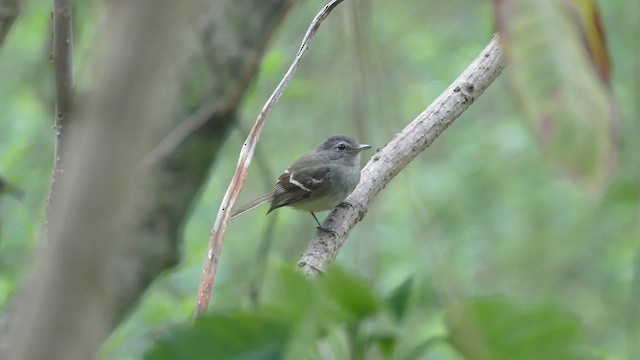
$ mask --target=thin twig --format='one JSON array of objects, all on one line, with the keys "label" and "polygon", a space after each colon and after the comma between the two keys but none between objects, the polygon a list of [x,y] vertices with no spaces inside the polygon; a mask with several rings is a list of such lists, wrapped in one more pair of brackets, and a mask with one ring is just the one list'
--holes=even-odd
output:
[{"label": "thin twig", "polygon": [[74,86],[73,71],[73,38],[72,9],[70,0],[53,0],[53,54],[52,56],[54,65],[55,85],[56,119],[57,124],[62,121],[70,113],[73,100],[73,90]]},{"label": "thin twig", "polygon": [[351,231],[365,215],[369,205],[377,195],[395,176],[419,154],[423,151],[474,102],[501,72],[506,65],[505,58],[496,35],[480,54],[467,68],[434,102],[391,140],[386,146],[378,150],[363,169],[360,182],[354,191],[345,201],[353,205],[348,207],[339,207],[333,210],[325,220],[323,226],[335,229],[337,234],[318,232],[310,244],[298,263],[304,273],[311,276],[323,273],[328,263],[334,259]]},{"label": "thin twig", "polygon": [[196,305],[193,318],[197,318],[205,314],[208,308],[226,230],[230,217],[230,212],[236,201],[248,173],[248,167],[251,161],[261,131],[267,116],[275,104],[280,98],[298,66],[301,59],[308,49],[309,44],[317,31],[321,23],[342,0],[333,0],[325,6],[316,16],[311,23],[303,39],[300,47],[290,67],[263,107],[242,148],[234,176],[226,192],[216,217],[214,225],[210,233],[208,250],[204,265],[203,272],[198,292]]},{"label": "thin twig", "polygon": [[50,185],[50,191],[47,203],[47,218],[50,219],[50,203],[55,200],[58,189],[59,178],[64,171],[64,166],[66,158],[64,154],[66,128],[68,125],[66,122],[72,110],[74,93],[73,60],[73,36],[72,9],[70,0],[53,0],[53,51],[52,58],[54,66],[55,90],[55,118],[56,142],[54,156],[54,163]]},{"label": "thin twig", "polygon": [[[260,287],[263,281],[266,268],[266,264],[273,240],[275,232],[275,225],[279,214],[276,212],[268,219],[256,253],[256,257],[255,262],[258,269],[249,285],[249,289],[250,299],[253,306],[259,305],[260,291]],[[266,157],[264,152],[257,148],[254,154],[255,164],[262,174],[264,193],[271,191],[273,188],[273,181],[276,177],[269,165],[269,161]],[[241,122],[236,122],[236,126],[241,136],[247,132]]]},{"label": "thin twig", "polygon": [[255,259],[257,270],[250,283],[249,286],[250,301],[255,308],[260,304],[261,291],[261,287],[265,277],[268,259],[275,233],[277,219],[279,214],[275,213],[273,217],[270,217],[266,224],[258,249],[256,258]]}]

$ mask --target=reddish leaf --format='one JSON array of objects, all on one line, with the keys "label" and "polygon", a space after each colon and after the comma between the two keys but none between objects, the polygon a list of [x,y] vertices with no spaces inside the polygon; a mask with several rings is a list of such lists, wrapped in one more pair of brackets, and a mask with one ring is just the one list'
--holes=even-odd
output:
[{"label": "reddish leaf", "polygon": [[591,0],[493,0],[496,22],[506,54],[510,62],[511,80],[517,96],[543,149],[556,162],[581,186],[592,196],[600,195],[607,184],[615,167],[617,155],[617,111],[609,85],[611,71],[604,34],[597,7]]}]

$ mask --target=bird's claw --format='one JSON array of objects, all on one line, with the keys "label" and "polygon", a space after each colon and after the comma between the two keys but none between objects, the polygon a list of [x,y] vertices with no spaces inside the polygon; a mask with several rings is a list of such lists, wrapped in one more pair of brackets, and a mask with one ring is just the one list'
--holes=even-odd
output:
[{"label": "bird's claw", "polygon": [[342,201],[336,206],[345,208],[344,207],[352,209],[356,208],[355,207],[352,203],[346,201]]},{"label": "bird's claw", "polygon": [[334,229],[320,225],[316,227],[319,231],[320,231],[332,234],[332,235],[336,236],[338,235],[336,231]]}]

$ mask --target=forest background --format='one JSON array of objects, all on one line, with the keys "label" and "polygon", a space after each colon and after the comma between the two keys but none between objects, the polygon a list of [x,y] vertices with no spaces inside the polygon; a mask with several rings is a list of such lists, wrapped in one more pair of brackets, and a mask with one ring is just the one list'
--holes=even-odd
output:
[{"label": "forest background", "polygon": [[[386,302],[407,313],[399,326],[374,318],[386,316],[374,309],[362,315],[358,339],[367,337],[364,353],[399,358],[454,359],[470,347],[436,339],[457,337],[445,318],[450,304],[466,300],[514,313],[512,326],[529,328],[544,317],[578,328],[575,341],[572,330],[556,336],[594,357],[612,359],[640,358],[640,347],[634,344],[640,335],[640,181],[639,46],[640,30],[639,5],[631,1],[599,1],[612,67],[612,93],[618,108],[617,164],[605,189],[595,196],[571,180],[538,142],[514,92],[509,67],[472,106],[425,151],[381,192],[340,252],[336,262],[350,280],[365,288],[373,302]],[[484,48],[496,30],[491,1],[374,1],[346,1],[325,21],[296,75],[271,114],[258,145],[257,155],[239,202],[246,201],[269,190],[280,171],[315,144],[332,134],[350,134],[378,149],[435,99]],[[27,277],[43,239],[46,200],[49,190],[55,147],[53,74],[51,62],[51,3],[31,0],[23,8],[0,50],[0,175],[26,193],[20,200],[0,195],[0,308],[6,309]],[[230,130],[225,132],[208,180],[190,208],[179,246],[179,263],[156,279],[100,350],[103,359],[137,359],[150,351],[159,338],[171,339],[173,326],[185,326],[191,317],[211,225],[235,165],[241,145],[258,112],[292,60],[308,25],[323,1],[294,1],[273,35]],[[231,314],[239,308],[252,309],[257,295],[266,303],[274,288],[295,298],[296,291],[286,287],[311,286],[282,268],[295,264],[316,229],[310,216],[284,209],[266,217],[260,208],[230,223],[211,308],[215,314]],[[78,95],[90,87],[90,56],[96,32],[110,30],[98,21],[102,5],[96,2],[74,3],[74,68]],[[325,341],[331,350],[321,358],[356,357],[349,329],[337,327]],[[192,109],[202,94],[194,90],[193,98],[183,97],[182,109]],[[407,299],[399,306],[394,294]],[[392,350],[385,347],[392,338]]]}]

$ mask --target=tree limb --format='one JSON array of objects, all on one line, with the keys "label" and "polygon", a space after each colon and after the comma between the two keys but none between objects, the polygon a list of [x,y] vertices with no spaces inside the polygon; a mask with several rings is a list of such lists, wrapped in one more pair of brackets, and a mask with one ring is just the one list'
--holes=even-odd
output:
[{"label": "tree limb", "polygon": [[73,33],[72,8],[70,0],[53,0],[53,52],[52,56],[54,68],[55,100],[55,117],[56,143],[54,153],[54,163],[50,185],[50,191],[47,203],[47,210],[48,224],[51,220],[50,204],[54,203],[58,193],[60,178],[65,170],[65,162],[68,157],[64,154],[69,130],[68,118],[72,110],[74,93],[73,60]]},{"label": "tree limb", "polygon": [[328,263],[334,260],[352,229],[366,214],[368,207],[382,189],[407,165],[424,150],[474,102],[501,72],[506,65],[505,58],[498,38],[496,34],[481,53],[449,87],[425,110],[400,132],[384,147],[376,152],[363,169],[360,184],[345,201],[354,206],[345,206],[334,209],[324,221],[323,226],[335,229],[337,235],[318,231],[299,261],[299,265],[304,273],[313,276],[323,273]]}]

